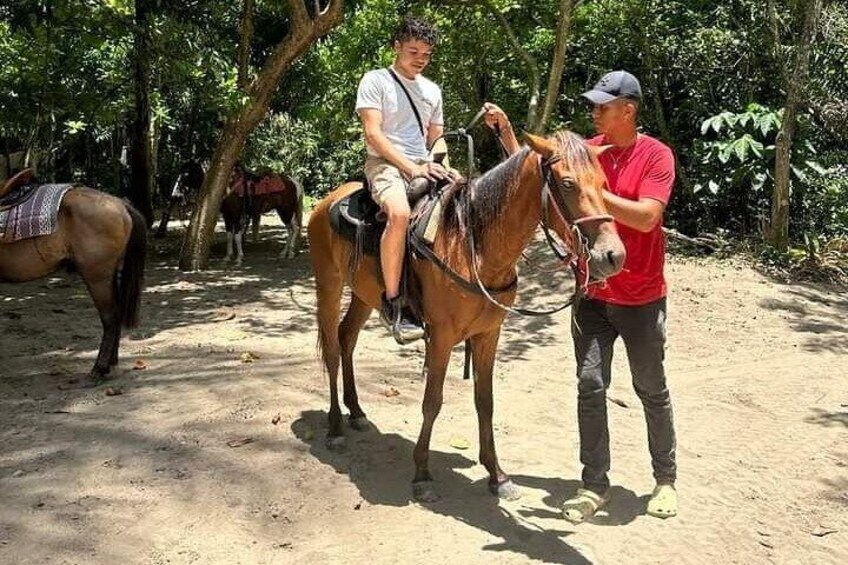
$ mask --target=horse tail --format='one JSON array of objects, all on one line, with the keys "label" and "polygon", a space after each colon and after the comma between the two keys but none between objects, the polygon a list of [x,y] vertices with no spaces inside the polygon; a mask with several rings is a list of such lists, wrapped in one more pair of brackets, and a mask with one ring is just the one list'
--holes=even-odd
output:
[{"label": "horse tail", "polygon": [[138,326],[142,286],[143,282],[145,262],[147,253],[147,229],[144,217],[130,204],[126,204],[126,208],[132,219],[132,226],[120,273],[116,273],[118,280],[117,290],[119,315],[122,325],[126,328],[132,328]]}]

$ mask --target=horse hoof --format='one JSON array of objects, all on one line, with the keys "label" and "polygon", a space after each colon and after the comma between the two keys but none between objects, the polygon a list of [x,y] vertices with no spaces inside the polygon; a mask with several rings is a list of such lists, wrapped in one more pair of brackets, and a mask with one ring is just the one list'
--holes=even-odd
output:
[{"label": "horse hoof", "polygon": [[488,486],[490,492],[494,495],[501,499],[511,501],[518,500],[521,496],[521,491],[511,480],[507,479],[504,482],[498,483],[490,482]]},{"label": "horse hoof", "polygon": [[413,482],[413,496],[416,501],[424,503],[433,503],[439,501],[441,498],[435,490],[433,481],[422,481],[418,482]]},{"label": "horse hoof", "polygon": [[368,431],[372,427],[366,416],[363,416],[355,418],[350,418],[348,422],[350,427],[355,430],[360,431]]},{"label": "horse hoof", "polygon": [[328,436],[326,442],[328,450],[335,452],[342,452],[346,450],[346,438],[343,436]]}]

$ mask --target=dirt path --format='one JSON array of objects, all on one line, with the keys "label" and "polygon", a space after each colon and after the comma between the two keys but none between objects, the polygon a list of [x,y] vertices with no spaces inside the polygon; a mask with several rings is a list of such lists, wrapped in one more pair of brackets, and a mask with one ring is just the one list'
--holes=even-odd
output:
[{"label": "dirt path", "polygon": [[[499,502],[486,494],[484,469],[476,461],[476,420],[470,383],[462,380],[459,349],[446,386],[445,404],[433,435],[431,464],[444,500],[426,507],[410,502],[411,454],[420,423],[421,347],[397,347],[372,318],[361,337],[357,355],[360,398],[377,430],[350,434],[349,451],[338,455],[325,449],[326,384],[316,357],[313,285],[306,255],[281,265],[272,260],[279,242],[250,247],[246,267],[184,275],[173,268],[177,239],[172,237],[153,251],[141,328],[125,340],[115,386],[124,394],[107,397],[105,387],[75,390],[68,382],[81,377],[92,365],[100,332],[94,311],[80,282],[65,275],[23,285],[0,285],[0,563],[160,564],[397,563],[741,563],[847,563],[848,551],[848,299],[839,293],[802,285],[781,285],[733,262],[672,258],[667,272],[671,285],[668,366],[679,438],[681,515],[664,523],[643,514],[652,483],[641,408],[629,382],[623,351],[617,351],[610,404],[614,490],[610,510],[594,523],[573,527],[559,517],[557,505],[577,485],[576,400],[567,313],[548,319],[509,318],[503,335],[496,375],[496,438],[502,464],[524,491],[518,502]],[[524,298],[536,292],[536,306],[555,297],[546,272],[535,272],[522,283]],[[457,438],[469,441],[470,450],[451,447]],[[234,448],[227,443],[245,438],[253,442]],[[264,231],[281,239],[280,227]],[[131,370],[142,359],[146,370]]]}]

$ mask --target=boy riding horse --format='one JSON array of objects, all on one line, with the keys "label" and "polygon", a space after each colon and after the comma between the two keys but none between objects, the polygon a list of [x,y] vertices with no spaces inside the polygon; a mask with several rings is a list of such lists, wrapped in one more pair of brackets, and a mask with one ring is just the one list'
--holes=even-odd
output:
[{"label": "boy riding horse", "polygon": [[452,177],[453,173],[428,159],[428,147],[443,134],[443,115],[441,89],[420,74],[428,64],[437,40],[436,30],[429,24],[416,18],[406,18],[393,34],[394,63],[388,68],[369,71],[362,77],[357,94],[356,109],[362,121],[368,156],[364,166],[372,197],[388,219],[380,244],[380,260],[385,287],[379,317],[389,328],[398,343],[403,344],[423,337],[423,329],[403,305],[400,290],[410,210],[405,187],[410,180],[420,177],[435,181]]}]

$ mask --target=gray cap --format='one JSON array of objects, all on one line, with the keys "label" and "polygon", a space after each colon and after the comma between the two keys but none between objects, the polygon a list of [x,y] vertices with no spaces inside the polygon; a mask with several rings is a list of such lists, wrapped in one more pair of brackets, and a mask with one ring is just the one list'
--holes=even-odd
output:
[{"label": "gray cap", "polygon": [[593,89],[583,93],[582,96],[586,98],[594,104],[605,104],[613,100],[623,98],[641,101],[642,97],[642,93],[639,81],[631,74],[622,70],[618,70],[606,74],[594,85]]}]

